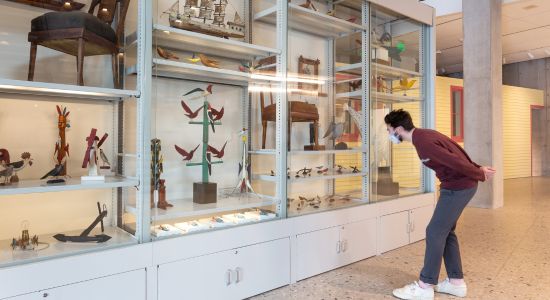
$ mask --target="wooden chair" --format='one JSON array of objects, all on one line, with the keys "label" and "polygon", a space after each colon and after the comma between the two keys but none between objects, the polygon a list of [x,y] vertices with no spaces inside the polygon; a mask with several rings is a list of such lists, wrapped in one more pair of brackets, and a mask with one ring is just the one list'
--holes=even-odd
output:
[{"label": "wooden chair", "polygon": [[[123,53],[124,29],[125,20],[130,0],[92,0],[88,12],[73,11],[69,12],[50,12],[31,20],[31,30],[28,35],[28,40],[31,44],[28,80],[32,82],[34,75],[37,47],[39,45],[75,56],[77,61],[77,85],[84,85],[83,74],[83,62],[85,56],[104,55],[111,55],[112,59],[113,79],[116,89],[121,87],[120,71],[117,62],[118,53]],[[115,16],[118,16],[116,30],[111,27]],[[93,14],[97,7],[97,14]]]},{"label": "wooden chair", "polygon": [[[314,143],[317,148],[319,146],[318,139],[318,130],[319,116],[317,108],[314,104],[310,104],[298,101],[289,101],[289,108],[288,129],[287,146],[290,151],[291,129],[293,122],[306,122],[313,123],[314,131]],[[260,107],[262,123],[262,149],[265,149],[266,137],[267,121],[276,122],[276,105],[273,101],[273,96],[270,90],[270,97],[270,104],[265,107],[265,96],[263,90],[260,94]]]}]

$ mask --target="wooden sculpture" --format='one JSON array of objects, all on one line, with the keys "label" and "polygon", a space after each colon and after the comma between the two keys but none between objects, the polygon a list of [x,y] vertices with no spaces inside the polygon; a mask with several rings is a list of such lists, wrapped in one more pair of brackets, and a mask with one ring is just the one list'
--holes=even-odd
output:
[{"label": "wooden sculpture", "polygon": [[[241,194],[245,194],[249,192],[256,194],[252,187],[249,177],[250,170],[251,166],[249,157],[248,153],[247,130],[245,127],[239,134],[241,138],[242,144],[242,152],[241,161],[239,164],[239,170],[238,174],[239,180],[232,193],[232,194],[237,191]],[[273,176],[274,174],[273,170],[272,172]]]},{"label": "wooden sculpture", "polygon": [[[219,110],[215,110],[210,104],[207,97],[212,94],[212,87],[211,83],[206,89],[197,88],[190,91],[183,95],[187,101],[203,98],[202,109],[202,121],[193,121],[193,116],[192,109],[187,106],[182,99],[182,106],[187,115],[191,120],[188,124],[202,125],[202,155],[201,162],[187,162],[186,166],[202,166],[202,181],[193,183],[193,202],[201,204],[212,203],[217,202],[217,184],[209,181],[209,177],[212,171],[212,165],[223,163],[221,159],[224,155],[225,144],[220,150],[215,148],[209,144],[209,126],[215,134],[215,126],[221,125],[220,120],[223,116],[224,111],[223,107]],[[193,157],[194,153],[200,145],[199,143],[192,151],[186,151],[182,148],[176,145],[175,146],[176,151],[181,155],[185,161],[190,161]],[[212,161],[212,154],[221,160],[216,161]],[[195,112],[201,111],[198,108]]]},{"label": "wooden sculpture", "polygon": [[18,161],[5,164],[5,165],[9,167],[13,167],[13,172],[15,173],[11,176],[10,181],[12,183],[19,182],[19,179],[17,175],[17,172],[22,170],[23,169],[28,165],[28,166],[32,166],[33,162],[33,158],[32,160],[31,155],[29,152],[25,152],[21,154],[21,160]]},{"label": "wooden sculpture", "polygon": [[[160,178],[163,171],[163,157],[161,153],[161,140],[156,138],[151,140],[151,204],[151,208],[155,207],[155,202],[158,208],[166,210],[169,207],[174,206],[166,201],[166,191],[165,180]],[[157,198],[155,198],[155,190],[158,194]]]},{"label": "wooden sculpture", "polygon": [[60,176],[65,176],[66,174],[67,166],[66,157],[69,157],[69,144],[66,143],[66,128],[70,128],[70,122],[68,118],[70,113],[67,109],[67,107],[62,108],[56,104],[56,108],[58,113],[58,139],[55,146],[54,156],[55,154],[56,165],[63,164],[63,169],[59,175]]},{"label": "wooden sculpture", "polygon": [[81,180],[104,180],[104,176],[100,176],[98,170],[98,160],[99,150],[102,145],[108,137],[107,133],[104,134],[101,139],[96,135],[97,129],[92,128],[89,136],[86,138],[87,146],[82,165],[82,168],[88,168],[88,176],[82,176]]},{"label": "wooden sculpture", "polygon": [[[104,224],[103,220],[107,215],[107,211],[105,203],[102,210],[99,202],[97,202],[97,206],[99,214],[96,218],[80,235],[76,236],[70,236],[63,234],[57,234],[52,237],[61,242],[78,242],[76,243],[91,242],[102,243],[107,241],[112,238],[104,233]],[[102,234],[91,236],[89,235],[91,232],[99,223],[100,225]]]}]

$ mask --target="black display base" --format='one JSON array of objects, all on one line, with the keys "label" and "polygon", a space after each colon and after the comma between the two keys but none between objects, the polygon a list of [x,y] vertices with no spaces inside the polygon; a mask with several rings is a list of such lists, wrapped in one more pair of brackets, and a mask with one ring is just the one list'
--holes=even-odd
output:
[{"label": "black display base", "polygon": [[197,183],[193,183],[193,202],[199,204],[217,203],[217,183],[208,182],[210,183],[195,182]]},{"label": "black display base", "polygon": [[65,183],[65,179],[52,179],[50,180],[49,180],[45,183],[50,184],[56,184]]},{"label": "black display base", "polygon": [[304,148],[305,151],[314,151],[325,150],[325,146],[323,145],[305,145]]},{"label": "black display base", "polygon": [[336,150],[347,150],[348,148],[347,144],[343,142],[340,142],[338,143],[334,146],[335,151]]}]

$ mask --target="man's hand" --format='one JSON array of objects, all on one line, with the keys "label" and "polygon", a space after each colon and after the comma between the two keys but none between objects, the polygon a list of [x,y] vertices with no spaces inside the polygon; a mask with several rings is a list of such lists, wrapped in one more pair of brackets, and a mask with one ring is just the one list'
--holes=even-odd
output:
[{"label": "man's hand", "polygon": [[491,167],[487,166],[483,166],[479,168],[484,172],[485,176],[485,181],[486,181],[492,178],[496,172],[496,170]]}]

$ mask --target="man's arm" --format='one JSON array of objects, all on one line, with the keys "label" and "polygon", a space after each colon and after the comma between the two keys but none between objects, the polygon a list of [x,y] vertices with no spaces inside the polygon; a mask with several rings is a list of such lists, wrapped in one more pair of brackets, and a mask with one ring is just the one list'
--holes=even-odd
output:
[{"label": "man's arm", "polygon": [[484,171],[480,167],[480,166],[462,157],[452,153],[439,143],[435,142],[436,143],[429,143],[420,145],[422,149],[423,158],[428,158],[432,161],[439,164],[443,165],[460,173],[465,176],[480,181],[485,181],[486,177]]}]

